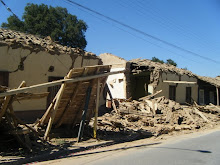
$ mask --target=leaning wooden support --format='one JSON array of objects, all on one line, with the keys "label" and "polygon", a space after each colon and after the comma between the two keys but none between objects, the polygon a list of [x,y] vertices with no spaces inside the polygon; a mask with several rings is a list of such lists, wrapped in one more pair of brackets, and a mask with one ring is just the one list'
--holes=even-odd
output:
[{"label": "leaning wooden support", "polygon": [[41,119],[41,120],[38,121],[38,123],[36,123],[36,126],[43,126],[46,119],[49,114],[50,114],[54,107],[56,100],[58,96],[59,92],[58,92],[52,102],[49,106],[45,113]]},{"label": "leaning wooden support", "polygon": [[112,106],[115,112],[118,113],[118,110],[117,110],[115,102],[113,97],[112,96],[111,92],[108,86],[108,83],[106,86],[107,90],[107,94],[108,93],[112,103]]},{"label": "leaning wooden support", "polygon": [[86,100],[82,115],[82,119],[81,120],[78,134],[78,138],[77,142],[80,142],[83,134],[84,128],[86,117],[87,112],[90,98],[90,94],[91,94],[92,87],[88,87],[86,96]]},{"label": "leaning wooden support", "polygon": [[96,102],[95,112],[94,127],[94,138],[97,138],[97,124],[98,112],[99,106],[100,92],[100,79],[97,79],[97,87]]},{"label": "leaning wooden support", "polygon": [[[9,106],[13,103],[14,97],[15,96],[10,95],[9,96],[5,96],[3,104],[1,109],[0,110],[0,122],[2,118],[5,114]],[[18,89],[20,89],[26,85],[25,81],[22,81],[20,85],[19,84]]]},{"label": "leaning wooden support", "polygon": [[[48,137],[53,124],[54,119],[56,115],[56,113],[58,109],[61,99],[63,95],[64,90],[66,85],[66,83],[62,84],[58,93],[56,101],[54,106],[52,110],[53,110],[48,123],[44,137],[44,140],[47,140]],[[72,71],[73,70],[70,70],[66,78],[67,78],[67,79],[71,77]]]},{"label": "leaning wooden support", "polygon": [[57,122],[56,126],[54,127],[57,128],[61,125],[62,125],[64,116],[66,115],[68,107],[73,104],[73,100],[75,99],[77,95],[79,90],[79,86],[80,86],[82,82],[78,82],[78,85],[77,83],[76,88],[72,95],[72,96],[69,100],[66,107],[65,108],[61,116]]},{"label": "leaning wooden support", "polygon": [[52,113],[49,120],[46,130],[44,137],[44,140],[47,140],[48,137],[51,129],[52,127],[53,122],[58,108],[63,92],[63,89],[65,84],[64,83],[61,87],[61,89],[59,91],[59,95],[57,99],[53,108],[52,109]]}]

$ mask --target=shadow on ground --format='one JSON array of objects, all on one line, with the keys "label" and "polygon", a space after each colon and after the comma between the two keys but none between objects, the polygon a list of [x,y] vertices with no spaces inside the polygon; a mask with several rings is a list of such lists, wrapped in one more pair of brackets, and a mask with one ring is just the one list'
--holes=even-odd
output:
[{"label": "shadow on ground", "polygon": [[[62,135],[67,135],[57,138],[55,144],[49,144],[34,146],[32,154],[23,149],[19,148],[19,146],[14,146],[13,150],[0,150],[0,155],[4,157],[4,159],[1,158],[0,163],[9,164],[24,164],[34,162],[41,162],[51,160],[59,159],[72,156],[80,152],[86,151],[118,144],[151,137],[153,135],[149,132],[145,131],[146,132],[140,131],[135,132],[127,131],[121,131],[117,132],[109,131],[99,131],[97,132],[100,142],[96,142],[93,138],[93,144],[88,142],[92,135],[93,129],[87,126],[84,131],[84,135],[82,140],[88,145],[85,147],[80,147],[80,143],[76,143],[76,136],[75,132],[74,134],[70,132]],[[142,146],[133,146],[135,147],[119,148],[114,150],[125,150],[125,149],[141,147]],[[54,134],[60,134],[56,130]],[[149,145],[153,145],[158,143],[147,144]],[[68,141],[70,138],[75,140]],[[113,149],[108,151],[114,151]]]}]

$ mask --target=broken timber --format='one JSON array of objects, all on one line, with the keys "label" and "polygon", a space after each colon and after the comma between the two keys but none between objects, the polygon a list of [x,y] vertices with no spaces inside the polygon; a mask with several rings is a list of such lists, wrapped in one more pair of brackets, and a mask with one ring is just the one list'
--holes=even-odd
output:
[{"label": "broken timber", "polygon": [[[14,113],[13,107],[12,105],[15,100],[17,101],[22,100],[32,99],[36,99],[40,98],[45,97],[49,94],[47,93],[39,93],[35,95],[36,94],[30,93],[18,93],[16,94],[10,95],[3,97],[0,98],[0,121],[4,124],[2,125],[7,125],[7,128],[5,132],[6,132],[13,135],[15,137],[19,144],[31,151],[31,142],[28,134],[32,132],[37,136],[34,136],[41,139],[40,136],[39,132],[18,118]],[[18,89],[20,89],[26,86],[26,84],[24,80],[19,86]],[[21,129],[20,130],[19,124],[24,126],[29,129],[28,130],[23,128]],[[3,118],[3,122],[2,120]]]},{"label": "broken timber", "polygon": [[[63,84],[64,83],[72,83],[76,82],[89,80],[99,78],[106,77],[110,75],[121,73],[125,72],[124,71],[123,69],[122,71],[106,72],[104,72],[100,74],[93,75],[89,75],[81,77],[67,79],[63,79],[51,82],[44,83],[31,86],[22,88],[20,89],[14,89],[1,93],[0,92],[0,97],[8,96],[11,95],[19,93],[23,93],[33,89],[39,88],[43,88],[50,87]],[[79,67],[78,69],[80,69]]]},{"label": "broken timber", "polygon": [[[120,72],[110,72],[111,66],[109,65],[100,65],[96,66],[92,66],[72,69],[64,79],[65,80],[56,81],[56,83],[63,83],[58,93],[49,107],[45,113],[39,121],[38,127],[47,126],[46,131],[44,135],[44,139],[47,139],[51,130],[54,125],[56,129],[62,125],[67,125],[73,128],[77,124],[79,124],[82,119],[83,110],[85,110],[85,103],[87,104],[88,108],[86,106],[87,112],[83,117],[83,121],[87,125],[90,120],[97,112],[97,104],[99,99],[100,93],[100,86],[104,86],[106,82],[106,77],[109,75],[118,73]],[[91,90],[89,102],[86,102],[86,94],[89,87]],[[83,123],[82,127],[85,125]]]}]

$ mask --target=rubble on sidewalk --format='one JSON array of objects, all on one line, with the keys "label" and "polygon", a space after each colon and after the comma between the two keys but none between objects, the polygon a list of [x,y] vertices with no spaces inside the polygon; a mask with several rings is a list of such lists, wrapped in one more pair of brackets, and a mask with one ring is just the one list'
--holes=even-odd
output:
[{"label": "rubble on sidewalk", "polygon": [[99,117],[98,120],[98,128],[103,131],[126,132],[146,132],[150,133],[155,136],[158,136],[162,134],[166,134],[173,131],[192,130],[199,129],[205,127],[212,127],[215,125],[217,125],[220,120],[220,107],[213,105],[202,106],[196,105],[181,105],[174,101],[168,99],[163,96],[154,99],[147,97],[150,99],[139,99],[139,101],[133,100],[131,101],[119,100],[119,105],[116,112],[114,110]]}]

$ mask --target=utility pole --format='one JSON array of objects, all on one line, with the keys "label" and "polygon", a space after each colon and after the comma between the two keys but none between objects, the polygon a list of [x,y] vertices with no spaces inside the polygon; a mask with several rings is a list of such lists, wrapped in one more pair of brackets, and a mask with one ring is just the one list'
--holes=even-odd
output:
[{"label": "utility pole", "polygon": [[0,0],[0,2],[4,5],[7,10],[13,14],[13,16],[14,16],[19,19],[15,13],[5,4],[3,0]]}]

